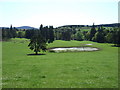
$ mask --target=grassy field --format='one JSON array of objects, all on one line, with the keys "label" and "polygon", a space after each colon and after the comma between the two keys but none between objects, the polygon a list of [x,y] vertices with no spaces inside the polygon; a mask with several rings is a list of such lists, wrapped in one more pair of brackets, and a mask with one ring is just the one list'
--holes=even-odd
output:
[{"label": "grassy field", "polygon": [[27,46],[29,42],[29,40],[25,39],[12,39],[11,41],[7,42],[3,42],[2,48],[3,50],[3,62],[2,60],[3,66],[3,71],[2,75],[3,79],[3,88],[117,88],[118,86],[118,48],[116,47],[112,47],[111,44],[99,43],[92,42],[88,41],[64,41],[58,40],[53,43],[48,45],[48,48],[53,47],[66,47],[79,46],[90,43],[94,45],[92,46],[100,48],[100,51],[90,52],[71,52],[61,53],[41,52],[47,55],[37,55],[29,56],[26,54],[31,54],[34,52],[27,48]]}]

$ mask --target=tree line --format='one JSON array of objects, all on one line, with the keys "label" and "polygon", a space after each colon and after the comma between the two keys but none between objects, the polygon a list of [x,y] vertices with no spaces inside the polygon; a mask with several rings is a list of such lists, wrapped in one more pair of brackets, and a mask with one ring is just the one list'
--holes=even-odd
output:
[{"label": "tree line", "polygon": [[39,29],[24,30],[19,30],[16,28],[15,27],[13,28],[11,24],[10,28],[2,28],[2,40],[4,41],[8,40],[12,38],[17,38],[15,37],[20,38],[25,38],[30,39],[30,43],[29,43],[28,47],[36,53],[34,54],[38,54],[38,51],[39,53],[42,49],[42,51],[46,51],[47,42],[48,43],[52,43],[54,40],[54,35],[53,26],[48,26],[50,27],[46,26],[44,28],[42,24],[41,24]]},{"label": "tree line", "polygon": [[30,39],[30,42],[28,46],[29,46],[31,50],[35,50],[34,51],[37,55],[39,51],[40,53],[40,50],[46,51],[46,49],[47,43],[51,43],[55,40],[63,40],[68,41],[72,40],[83,41],[83,40],[96,42],[101,43],[112,43],[116,46],[120,46],[120,36],[119,38],[120,32],[120,27],[116,27],[108,28],[103,27],[102,25],[97,27],[93,24],[91,28],[90,26],[90,30],[86,31],[82,31],[81,28],[77,27],[63,27],[53,28],[53,26],[49,26],[49,27],[47,26],[43,27],[42,23],[39,28],[40,29],[22,30],[18,29],[14,27],[10,26],[10,28],[2,28],[2,40],[8,40],[12,38],[25,38]]},{"label": "tree line", "polygon": [[44,36],[45,40],[49,43],[53,42],[54,40],[54,35],[53,26],[48,26],[50,27],[46,26],[44,28],[42,24],[41,24],[39,29],[26,29],[28,30],[23,29],[23,30],[15,28],[14,26],[13,28],[11,24],[10,28],[4,28],[0,29],[2,30],[2,40],[4,41],[8,40],[12,38],[24,38],[31,39],[35,34],[36,36],[36,32],[41,31],[41,35]]},{"label": "tree line", "polygon": [[83,40],[96,42],[101,43],[112,43],[116,46],[120,46],[120,36],[119,38],[120,32],[120,27],[116,27],[106,28],[101,25],[102,26],[95,27],[95,25],[93,24],[90,30],[86,31],[82,31],[81,28],[69,27],[63,27],[54,29],[55,33],[55,39],[58,40],[64,40],[68,41],[72,40],[83,41]]},{"label": "tree line", "polygon": [[49,26],[43,27],[43,25],[41,24],[39,29],[37,30],[27,30],[26,33],[26,38],[30,39],[30,43],[29,43],[28,47],[31,47],[29,48],[35,52],[35,54],[39,54],[37,53],[41,51],[46,51],[47,47],[46,49],[47,43],[52,43],[54,40],[54,35],[53,26],[51,26],[47,27]]}]

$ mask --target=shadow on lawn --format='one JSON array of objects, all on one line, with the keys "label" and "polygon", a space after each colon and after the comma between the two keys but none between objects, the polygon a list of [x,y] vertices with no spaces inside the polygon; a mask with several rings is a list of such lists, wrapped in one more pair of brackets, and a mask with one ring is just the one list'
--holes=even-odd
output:
[{"label": "shadow on lawn", "polygon": [[34,56],[43,55],[47,55],[45,54],[27,54],[27,56]]},{"label": "shadow on lawn", "polygon": [[113,47],[120,47],[120,45],[110,45]]}]

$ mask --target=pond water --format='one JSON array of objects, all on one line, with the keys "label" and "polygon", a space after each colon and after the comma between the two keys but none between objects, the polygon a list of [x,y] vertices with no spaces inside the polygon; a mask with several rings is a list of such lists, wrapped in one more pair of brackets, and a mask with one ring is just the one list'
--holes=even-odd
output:
[{"label": "pond water", "polygon": [[87,45],[94,45],[92,44],[84,44]]},{"label": "pond water", "polygon": [[100,50],[98,48],[90,47],[71,47],[67,48],[54,48],[49,50],[57,52],[68,51],[95,51]]}]

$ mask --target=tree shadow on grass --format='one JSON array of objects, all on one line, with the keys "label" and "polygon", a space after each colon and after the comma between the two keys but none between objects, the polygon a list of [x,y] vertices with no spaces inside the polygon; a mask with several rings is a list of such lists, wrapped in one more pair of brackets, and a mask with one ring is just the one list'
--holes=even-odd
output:
[{"label": "tree shadow on grass", "polygon": [[47,55],[45,54],[27,54],[27,56],[36,56],[43,55]]},{"label": "tree shadow on grass", "polygon": [[113,47],[120,47],[118,44],[118,46],[116,45],[110,45]]}]

